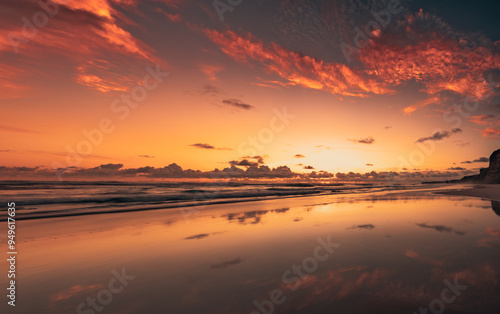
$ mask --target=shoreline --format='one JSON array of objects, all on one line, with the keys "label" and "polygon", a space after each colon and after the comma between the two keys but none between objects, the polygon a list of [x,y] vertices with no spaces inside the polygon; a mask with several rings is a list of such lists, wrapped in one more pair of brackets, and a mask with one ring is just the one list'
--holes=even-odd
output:
[{"label": "shoreline", "polygon": [[[427,187],[421,186],[417,188],[413,187],[408,189],[376,191],[371,191],[352,193],[331,193],[333,194],[319,193],[272,196],[240,198],[216,199],[202,201],[197,203],[191,202],[177,202],[158,205],[159,204],[127,207],[122,208],[86,211],[46,211],[27,213],[20,213],[18,220],[31,220],[72,217],[81,216],[107,214],[162,210],[171,209],[190,210],[187,208],[196,208],[208,206],[217,205],[257,202],[285,199],[331,196],[345,197],[348,196],[377,195],[384,194],[401,195],[410,194],[416,192],[426,192],[432,194],[473,197],[487,199],[500,202],[500,185],[460,185],[449,184],[445,185],[438,185],[431,187]],[[5,221],[6,217],[0,217],[0,221]]]},{"label": "shoreline", "polygon": [[500,184],[475,184],[472,188],[468,188],[456,190],[434,192],[437,194],[447,195],[462,196],[473,197],[491,200],[500,202]]}]

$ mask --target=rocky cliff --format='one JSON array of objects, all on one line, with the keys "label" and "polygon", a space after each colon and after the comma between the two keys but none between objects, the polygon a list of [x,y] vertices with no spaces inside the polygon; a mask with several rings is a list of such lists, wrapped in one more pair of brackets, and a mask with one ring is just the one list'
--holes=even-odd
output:
[{"label": "rocky cliff", "polygon": [[467,176],[460,180],[462,182],[474,182],[483,183],[496,184],[500,184],[500,149],[498,149],[490,156],[490,160],[489,167],[481,169],[479,175]]}]

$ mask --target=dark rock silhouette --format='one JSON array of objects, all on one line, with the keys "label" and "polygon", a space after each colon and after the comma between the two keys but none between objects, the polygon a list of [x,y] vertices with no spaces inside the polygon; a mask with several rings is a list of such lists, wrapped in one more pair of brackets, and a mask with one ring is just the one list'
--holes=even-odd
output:
[{"label": "dark rock silhouette", "polygon": [[492,154],[490,158],[490,163],[485,179],[486,182],[496,183],[500,183],[500,149],[499,149]]},{"label": "dark rock silhouette", "polygon": [[489,167],[487,168],[480,169],[480,173],[477,175],[467,176],[458,181],[463,182],[487,183],[492,184],[500,184],[500,149],[498,149],[490,156],[490,160]]},{"label": "dark rock silhouette", "polygon": [[496,201],[491,201],[491,205],[494,212],[499,216],[500,216],[500,202]]}]

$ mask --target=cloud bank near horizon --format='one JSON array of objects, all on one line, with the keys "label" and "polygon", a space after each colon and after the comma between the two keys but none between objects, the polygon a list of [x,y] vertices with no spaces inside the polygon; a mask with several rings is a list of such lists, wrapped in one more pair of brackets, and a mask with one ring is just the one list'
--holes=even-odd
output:
[{"label": "cloud bank near horizon", "polygon": [[[108,180],[161,179],[212,179],[216,180],[233,179],[258,179],[265,180],[269,179],[305,181],[316,181],[320,180],[333,181],[356,181],[360,182],[375,181],[386,181],[396,184],[411,181],[433,181],[458,179],[466,175],[475,174],[476,171],[464,169],[460,171],[404,171],[398,172],[390,171],[358,173],[352,172],[344,173],[340,172],[314,171],[307,173],[300,173],[294,172],[287,166],[279,166],[271,168],[258,162],[251,162],[246,158],[239,162],[231,161],[231,166],[220,170],[204,171],[188,169],[184,169],[175,163],[160,168],[148,166],[136,168],[124,168],[123,164],[116,163],[104,164],[91,168],[81,168],[75,167],[52,169],[41,167],[12,167],[0,166],[0,178],[19,180],[33,179],[56,180],[60,179],[67,180],[89,179]],[[255,161],[261,156],[249,157]],[[313,169],[309,165],[308,169]]]}]

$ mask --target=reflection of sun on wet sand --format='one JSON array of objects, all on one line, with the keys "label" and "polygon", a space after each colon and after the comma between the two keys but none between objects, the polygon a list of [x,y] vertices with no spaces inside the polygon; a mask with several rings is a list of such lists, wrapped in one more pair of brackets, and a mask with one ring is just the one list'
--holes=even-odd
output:
[{"label": "reflection of sun on wet sand", "polygon": [[440,194],[452,195],[467,196],[478,197],[482,198],[489,199],[497,202],[491,202],[499,204],[500,200],[500,184],[494,184],[486,185],[478,185],[472,188],[460,190],[447,191],[443,192],[436,192]]}]

